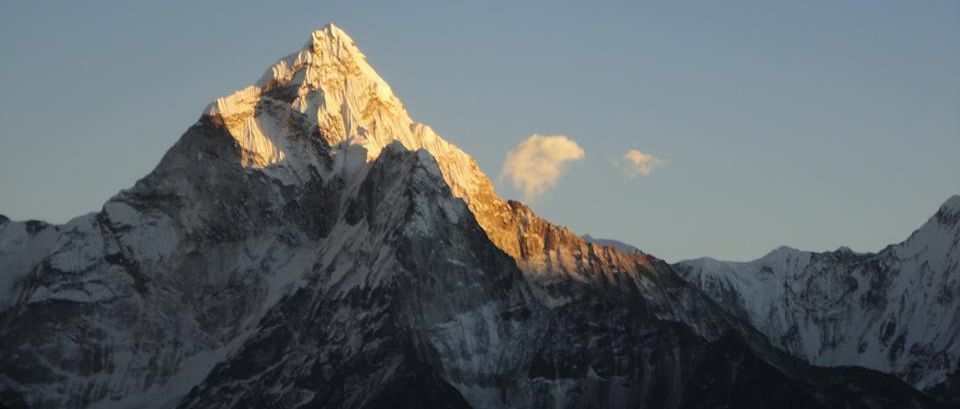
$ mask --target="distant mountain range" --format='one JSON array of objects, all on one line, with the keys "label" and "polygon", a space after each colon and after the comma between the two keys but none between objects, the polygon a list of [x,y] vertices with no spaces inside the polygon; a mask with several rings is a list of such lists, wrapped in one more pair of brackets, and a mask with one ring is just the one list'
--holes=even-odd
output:
[{"label": "distant mountain range", "polygon": [[877,253],[856,253],[845,247],[831,252],[816,253],[782,247],[752,262],[725,262],[707,258],[684,261],[675,264],[676,269],[686,280],[699,287],[727,311],[745,319],[770,338],[772,343],[813,364],[827,366],[856,365],[891,373],[920,388],[959,397],[957,388],[960,371],[960,195],[947,200],[931,218],[904,242],[888,246]]},{"label": "distant mountain range", "polygon": [[[932,259],[943,250],[950,222],[956,247],[956,211],[942,211],[931,237],[871,262],[869,256],[841,255],[848,275],[828,271],[831,265],[815,256],[782,256],[784,264],[822,266],[812,270],[836,282],[806,284],[815,290],[790,301],[826,310],[778,322],[808,332],[815,322],[842,320],[850,326],[823,326],[830,336],[777,336],[754,316],[754,304],[783,298],[772,292],[756,299],[726,272],[687,262],[674,267],[634,248],[581,236],[541,218],[521,202],[502,200],[471,157],[412,118],[345,32],[330,24],[314,33],[302,48],[271,66],[257,83],[211,103],[150,174],[106,202],[101,210],[59,225],[0,219],[0,403],[10,408],[540,408],[544,407],[751,408],[940,408],[946,404],[891,375],[865,368],[812,366],[777,347],[804,358],[848,350],[845,339],[870,336],[861,356],[891,355],[874,367],[926,388],[944,380],[956,365],[956,256]],[[847,292],[849,319],[822,300]],[[897,276],[884,262],[911,268]],[[854,318],[876,320],[864,332]],[[725,291],[689,284],[712,282]],[[794,317],[792,307],[776,314]]]}]

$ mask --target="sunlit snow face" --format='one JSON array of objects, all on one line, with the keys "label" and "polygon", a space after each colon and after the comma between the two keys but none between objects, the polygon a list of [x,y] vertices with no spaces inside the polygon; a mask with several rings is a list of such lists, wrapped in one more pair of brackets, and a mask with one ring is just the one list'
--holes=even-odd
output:
[{"label": "sunlit snow face", "polygon": [[[415,130],[413,122],[392,90],[372,68],[350,38],[338,28],[330,25],[313,33],[310,41],[300,50],[282,59],[265,72],[257,84],[218,100],[208,108],[207,115],[220,117],[241,148],[243,166],[255,168],[265,168],[282,163],[290,154],[285,136],[302,130],[290,129],[291,118],[303,118],[309,127],[317,130],[329,146],[336,146],[342,142],[365,147],[369,160],[376,158],[384,147],[397,139],[410,149],[430,148]],[[292,98],[281,102],[270,94],[277,89],[281,89]]]}]

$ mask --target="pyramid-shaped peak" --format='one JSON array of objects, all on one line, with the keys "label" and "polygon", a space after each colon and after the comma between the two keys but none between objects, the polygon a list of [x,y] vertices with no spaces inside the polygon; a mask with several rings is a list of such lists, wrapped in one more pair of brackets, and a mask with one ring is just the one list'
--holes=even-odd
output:
[{"label": "pyramid-shaped peak", "polygon": [[[254,85],[217,100],[208,107],[206,115],[230,124],[228,131],[252,158],[245,162],[261,168],[275,168],[282,163],[292,166],[286,140],[288,120],[285,113],[296,113],[298,127],[319,133],[329,147],[337,146],[343,143],[362,146],[366,151],[368,161],[374,159],[390,143],[397,141],[410,150],[426,149],[436,157],[450,162],[449,183],[459,195],[468,190],[492,190],[489,182],[469,156],[443,139],[427,126],[415,123],[410,117],[402,103],[383,78],[379,76],[353,41],[343,30],[331,23],[312,32],[310,39],[302,48],[280,59],[266,71]],[[271,110],[259,109],[269,103]]]},{"label": "pyramid-shaped peak", "polygon": [[[361,51],[352,38],[339,27],[331,23],[313,31],[308,41],[298,52],[283,58],[287,61],[280,61],[287,66],[280,69],[311,66],[323,66],[323,76],[331,80],[335,80],[342,75],[360,77],[366,77],[371,81],[379,83],[386,87],[385,83],[370,65],[365,54]],[[329,72],[330,70],[341,71],[338,73]]]},{"label": "pyramid-shaped peak", "polygon": [[335,25],[334,23],[330,22],[318,29],[314,30],[313,34],[316,36],[319,35],[323,35],[333,37],[350,38],[340,27]]},{"label": "pyramid-shaped peak", "polygon": [[328,23],[322,27],[313,31],[311,35],[311,39],[306,46],[314,48],[335,45],[344,46],[355,51],[359,51],[354,43],[353,39],[344,31],[339,27],[332,23]]}]

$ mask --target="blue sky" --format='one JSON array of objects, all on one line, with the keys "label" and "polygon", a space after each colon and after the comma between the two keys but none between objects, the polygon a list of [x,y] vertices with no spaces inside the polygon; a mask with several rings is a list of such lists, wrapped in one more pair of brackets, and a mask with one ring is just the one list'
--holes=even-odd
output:
[{"label": "blue sky", "polygon": [[[817,251],[847,245],[858,251],[873,251],[904,238],[928,218],[947,197],[960,191],[960,2],[930,1],[678,2],[446,2],[164,2],[156,5],[131,2],[5,2],[0,8],[0,213],[15,219],[37,218],[58,222],[98,209],[105,200],[147,173],[211,100],[252,83],[277,59],[302,46],[312,29],[332,21],[349,33],[414,116],[476,157],[503,196],[522,199],[523,193],[498,176],[508,151],[532,134],[566,135],[585,151],[584,159],[568,162],[555,186],[531,202],[537,212],[580,233],[623,240],[670,261],[703,255],[740,260],[758,257],[781,244]],[[670,162],[649,175],[630,178],[610,163],[630,149],[651,153]]]}]

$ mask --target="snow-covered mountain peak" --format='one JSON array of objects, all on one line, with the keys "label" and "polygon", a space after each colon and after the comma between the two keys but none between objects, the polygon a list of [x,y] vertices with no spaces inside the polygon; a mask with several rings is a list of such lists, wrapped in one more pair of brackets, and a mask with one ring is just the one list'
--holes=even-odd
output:
[{"label": "snow-covered mountain peak", "polygon": [[960,211],[960,195],[953,195],[947,199],[945,203],[940,207],[942,208],[951,209],[955,211]]},{"label": "snow-covered mountain peak", "polygon": [[811,253],[787,246],[779,246],[762,257],[757,261],[758,263],[772,267],[779,265],[786,264],[806,263],[809,259],[810,254]]},{"label": "snow-covered mountain peak", "polygon": [[[960,196],[954,195],[943,204],[932,217],[918,229],[913,232],[906,241],[892,246],[888,250],[904,259],[915,259],[924,258],[927,254],[948,255],[948,259],[954,259],[960,255],[954,253],[960,244]],[[951,263],[945,261],[941,256],[930,262],[929,267],[936,269],[949,267]]]},{"label": "snow-covered mountain peak", "polygon": [[950,374],[959,370],[960,344],[956,343],[960,311],[960,196],[953,196],[944,203],[934,215],[905,241],[888,246],[877,253],[860,253],[843,246],[833,251],[816,253],[781,247],[756,260],[744,263],[700,259],[680,262],[675,266],[687,280],[701,288],[732,313],[746,318],[781,347],[813,363],[821,365],[859,365],[895,374],[923,389],[944,381]]},{"label": "snow-covered mountain peak", "polygon": [[319,57],[325,56],[338,59],[345,62],[350,60],[360,68],[369,68],[369,64],[366,61],[366,57],[360,50],[352,38],[338,26],[332,23],[328,23],[322,27],[313,31],[310,38],[302,48],[301,50],[309,50]]},{"label": "snow-covered mountain peak", "polygon": [[244,166],[264,168],[282,163],[290,154],[281,135],[306,130],[310,133],[316,131],[331,146],[344,142],[361,145],[368,149],[368,159],[374,159],[383,147],[393,140],[399,140],[412,149],[423,147],[421,143],[414,143],[418,138],[413,133],[413,122],[389,86],[374,70],[349,36],[334,25],[330,24],[313,32],[305,45],[299,50],[282,58],[267,70],[256,84],[216,100],[206,109],[206,115],[222,120],[248,157]]},{"label": "snow-covered mountain peak", "polygon": [[[761,335],[682,280],[666,263],[649,255],[586,242],[569,229],[544,220],[525,204],[500,199],[473,159],[425,125],[413,122],[396,96],[346,34],[332,24],[312,33],[306,46],[275,63],[259,82],[214,102],[167,153],[151,173],[109,200],[99,212],[79,217],[64,225],[0,220],[0,369],[0,399],[0,407],[88,409],[111,407],[167,408],[442,407],[460,408],[619,407],[743,407],[737,402],[752,402],[758,407],[853,407],[858,401],[883,403],[872,407],[921,407],[922,395],[883,376],[809,368],[771,348]],[[777,281],[770,275],[757,291]]]},{"label": "snow-covered mountain peak", "polygon": [[[493,185],[473,158],[441,137],[427,125],[414,122],[390,87],[375,71],[350,37],[333,24],[312,32],[309,42],[299,50],[281,59],[270,68],[257,83],[216,101],[209,106],[205,114],[214,123],[223,125],[239,147],[242,166],[260,171],[285,184],[296,184],[309,179],[314,169],[342,175],[362,174],[367,167],[357,166],[358,151],[363,150],[367,165],[375,160],[389,143],[398,142],[410,150],[424,150],[434,157],[453,195],[465,201],[481,226],[501,250],[516,257],[520,255],[520,239],[505,220],[515,209],[496,195]],[[332,159],[333,169],[317,163],[317,156],[303,151],[305,136],[330,148]]]},{"label": "snow-covered mountain peak", "polygon": [[[362,87],[351,89],[339,89],[333,83],[340,80],[347,81],[359,81],[372,88],[377,96],[397,109],[396,114],[405,115],[402,105],[387,84],[371,66],[352,38],[338,27],[331,23],[312,32],[310,38],[300,50],[280,60],[266,72],[258,85],[267,87],[273,81],[285,82],[305,88],[305,92],[320,90],[342,93],[371,91]],[[300,78],[287,78],[310,68],[317,72],[304,72]]]},{"label": "snow-covered mountain peak", "polygon": [[938,222],[943,225],[957,227],[960,221],[960,195],[953,195],[939,208],[934,218]]},{"label": "snow-covered mountain peak", "polygon": [[336,37],[337,38],[346,40],[352,43],[352,38],[338,26],[331,22],[313,31],[312,36],[315,38],[319,36],[324,36],[332,38]]},{"label": "snow-covered mountain peak", "polygon": [[783,256],[798,252],[800,250],[788,246],[782,245],[772,250],[762,257],[762,259],[783,257]]},{"label": "snow-covered mountain peak", "polygon": [[306,44],[299,50],[279,60],[267,70],[258,82],[210,104],[204,115],[224,124],[239,146],[244,166],[263,170],[286,178],[286,174],[303,175],[312,163],[291,152],[291,139],[304,134],[321,139],[334,150],[334,155],[350,146],[359,146],[366,150],[366,162],[374,160],[389,143],[397,141],[410,150],[424,149],[437,158],[444,176],[454,194],[470,203],[475,195],[494,196],[492,184],[480,170],[474,159],[436,134],[429,126],[414,122],[390,87],[372,67],[351,38],[337,26],[329,24],[311,33]]}]

